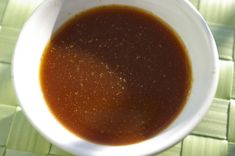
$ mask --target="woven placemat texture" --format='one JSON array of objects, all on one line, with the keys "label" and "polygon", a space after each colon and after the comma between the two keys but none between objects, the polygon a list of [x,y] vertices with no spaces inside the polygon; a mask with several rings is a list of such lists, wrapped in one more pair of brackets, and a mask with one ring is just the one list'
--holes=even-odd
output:
[{"label": "woven placemat texture", "polygon": [[[235,99],[235,83],[233,84],[235,79],[234,70],[234,65],[235,57],[234,53],[235,47],[235,0],[191,0],[192,4],[199,10],[209,24],[215,38],[219,52],[220,60],[220,75],[218,88],[212,105],[210,109],[199,125],[196,127],[192,133],[179,143],[173,147],[158,155],[161,156],[235,156]],[[71,155],[53,145],[40,135],[31,125],[27,120],[22,112],[20,107],[18,104],[11,77],[11,64],[12,56],[17,38],[24,23],[36,7],[44,0],[0,0],[0,156],[64,156]]]}]

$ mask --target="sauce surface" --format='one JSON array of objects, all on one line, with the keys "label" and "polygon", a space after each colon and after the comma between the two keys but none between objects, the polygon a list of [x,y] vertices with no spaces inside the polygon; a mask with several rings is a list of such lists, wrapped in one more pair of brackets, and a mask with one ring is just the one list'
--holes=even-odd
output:
[{"label": "sauce surface", "polygon": [[191,88],[191,67],[186,49],[181,41],[171,28],[156,17],[140,9],[124,6],[115,5],[91,9],[82,13],[77,15],[66,23],[54,36],[51,40],[42,57],[40,75],[42,91],[49,107],[56,118],[68,129],[75,134],[92,142],[103,144],[116,145],[122,145],[136,143],[150,138],[156,135],[169,125],[177,116],[180,113],[184,106]]}]

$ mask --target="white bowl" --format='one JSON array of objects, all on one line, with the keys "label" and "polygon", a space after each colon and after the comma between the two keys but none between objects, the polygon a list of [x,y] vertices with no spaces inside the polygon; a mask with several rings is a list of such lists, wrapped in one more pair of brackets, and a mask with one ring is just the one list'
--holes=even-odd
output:
[{"label": "white bowl", "polygon": [[[34,13],[25,25],[20,35],[15,51],[13,63],[13,75],[16,91],[23,110],[30,121],[37,130],[50,141],[63,149],[76,155],[89,156],[127,156],[147,155],[160,152],[175,144],[185,137],[198,123],[207,111],[215,94],[218,78],[218,58],[217,49],[211,33],[205,21],[192,5],[186,0],[46,0]],[[192,90],[188,101],[182,112],[173,123],[158,135],[148,140],[135,144],[120,146],[110,146],[95,144],[82,139],[76,136],[63,127],[55,118],[51,113],[48,108],[43,97],[39,81],[39,74],[40,60],[44,49],[53,32],[74,14],[93,7],[108,4],[122,4],[139,7],[147,10],[158,16],[174,28],[184,42],[188,50],[192,64],[193,80]]]}]

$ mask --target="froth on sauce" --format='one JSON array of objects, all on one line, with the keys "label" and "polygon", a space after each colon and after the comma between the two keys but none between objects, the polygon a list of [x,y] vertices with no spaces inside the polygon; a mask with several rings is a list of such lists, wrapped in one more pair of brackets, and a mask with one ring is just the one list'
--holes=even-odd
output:
[{"label": "froth on sauce", "polygon": [[182,110],[187,100],[191,87],[192,76],[190,62],[184,44],[172,29],[160,19],[143,10],[136,8],[118,5],[112,5],[91,9],[77,15],[64,24],[54,35],[44,52],[41,63],[40,76],[42,90],[46,101],[51,111],[60,123],[76,135],[94,143],[113,145],[122,145],[136,143],[150,138],[158,134],[170,124]]}]

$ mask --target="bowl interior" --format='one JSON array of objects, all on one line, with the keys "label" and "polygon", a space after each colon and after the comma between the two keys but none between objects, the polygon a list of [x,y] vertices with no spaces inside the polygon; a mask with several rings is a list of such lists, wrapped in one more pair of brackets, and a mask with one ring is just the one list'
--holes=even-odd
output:
[{"label": "bowl interior", "polygon": [[[13,76],[17,94],[22,107],[26,115],[34,126],[46,137],[52,142],[64,149],[78,155],[98,155],[107,156],[111,155],[116,156],[128,154],[129,155],[144,155],[161,151],[170,146],[176,143],[192,130],[206,112],[214,95],[218,78],[218,60],[217,51],[214,40],[205,22],[193,7],[187,1],[179,0],[89,0],[46,0],[35,12],[25,25],[20,35],[16,48],[13,63]],[[54,32],[67,20],[74,15],[89,8],[110,4],[121,4],[139,7],[147,10],[160,17],[172,27],[179,35],[185,44],[188,50],[192,65],[193,79],[192,91],[187,104],[181,113],[171,125],[160,134],[153,138],[137,144],[105,148],[108,146],[94,144],[81,139],[77,137],[61,126],[48,109],[42,94],[39,81],[39,74],[40,60],[44,49],[53,32]]]}]

